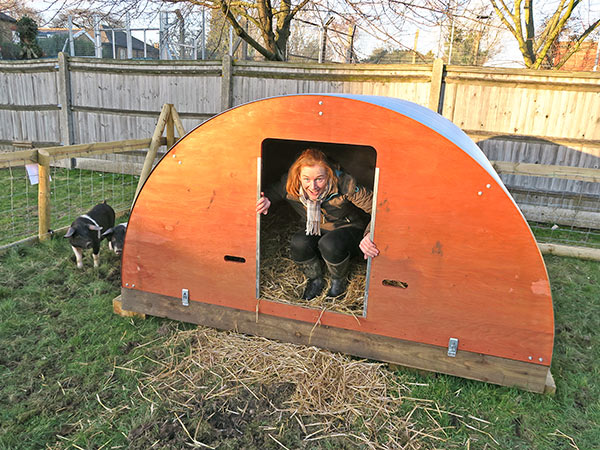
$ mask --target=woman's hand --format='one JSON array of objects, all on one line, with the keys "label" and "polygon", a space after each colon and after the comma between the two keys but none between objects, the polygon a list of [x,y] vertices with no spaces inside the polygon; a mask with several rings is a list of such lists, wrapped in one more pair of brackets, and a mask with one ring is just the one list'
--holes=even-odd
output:
[{"label": "woman's hand", "polygon": [[367,259],[368,257],[375,258],[379,253],[377,246],[373,242],[367,234],[362,240],[359,245],[359,247],[364,254],[364,258]]},{"label": "woman's hand", "polygon": [[266,215],[271,205],[271,201],[268,198],[264,196],[264,192],[261,192],[261,196],[256,205],[256,211],[258,214],[262,214]]}]

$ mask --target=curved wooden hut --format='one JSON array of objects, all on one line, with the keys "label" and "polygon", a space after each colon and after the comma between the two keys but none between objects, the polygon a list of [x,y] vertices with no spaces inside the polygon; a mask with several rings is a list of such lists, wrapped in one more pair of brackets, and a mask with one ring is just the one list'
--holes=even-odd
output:
[{"label": "curved wooden hut", "polygon": [[[122,265],[122,296],[124,309],[294,342],[308,344],[388,362],[542,392],[550,375],[554,331],[551,293],[546,268],[528,224],[492,166],[474,142],[446,118],[415,104],[393,98],[322,94],[274,97],[239,106],[208,120],[181,139],[159,162],[140,191],[129,220]],[[362,183],[374,183],[373,238],[382,252],[369,263],[364,315],[360,317],[257,299],[258,288],[260,219],[255,212],[257,196],[270,173],[284,170],[295,157],[289,150],[317,144],[340,157],[356,172],[363,168]]]}]

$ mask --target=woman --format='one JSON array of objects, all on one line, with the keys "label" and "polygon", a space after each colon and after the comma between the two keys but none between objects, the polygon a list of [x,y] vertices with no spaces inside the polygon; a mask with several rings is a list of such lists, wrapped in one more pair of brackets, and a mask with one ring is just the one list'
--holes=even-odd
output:
[{"label": "woman", "polygon": [[285,199],[290,203],[306,225],[304,229],[294,234],[291,240],[291,257],[302,269],[308,280],[302,299],[309,300],[319,295],[325,286],[321,268],[320,257],[324,260],[331,276],[331,286],[326,296],[335,297],[345,293],[351,257],[361,250],[365,258],[378,256],[379,252],[376,246],[367,235],[372,203],[372,191],[358,185],[352,176],[344,173],[328,161],[324,153],[316,149],[307,149],[299,156],[279,183],[266,190],[266,195],[262,193],[255,210],[260,214],[267,214],[272,203]]}]

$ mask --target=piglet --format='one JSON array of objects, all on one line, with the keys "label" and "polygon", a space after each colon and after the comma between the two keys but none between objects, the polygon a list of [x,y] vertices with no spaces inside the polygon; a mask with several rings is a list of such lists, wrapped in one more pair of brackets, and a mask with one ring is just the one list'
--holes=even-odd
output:
[{"label": "piglet", "polygon": [[105,201],[95,206],[85,214],[76,218],[71,225],[64,237],[69,238],[73,251],[75,254],[78,268],[83,268],[82,255],[82,251],[86,249],[93,248],[93,253],[94,267],[99,267],[99,257],[100,243],[103,238],[102,234],[103,230],[107,230],[114,227],[115,217],[115,211]]},{"label": "piglet", "polygon": [[117,255],[121,255],[123,250],[124,242],[127,226],[127,222],[117,225],[105,231],[102,236],[108,240],[109,249],[113,251]]}]

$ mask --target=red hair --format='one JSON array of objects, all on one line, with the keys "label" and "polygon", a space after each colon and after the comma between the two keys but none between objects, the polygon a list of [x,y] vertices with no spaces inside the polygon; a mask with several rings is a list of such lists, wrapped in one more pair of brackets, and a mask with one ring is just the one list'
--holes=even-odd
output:
[{"label": "red hair", "polygon": [[330,193],[337,185],[337,178],[327,159],[326,155],[320,150],[310,148],[303,151],[302,153],[291,166],[288,172],[288,176],[286,186],[286,190],[289,195],[295,198],[298,198],[301,185],[300,177],[300,173],[303,167],[321,166],[326,170],[327,178],[327,188]]}]

